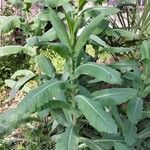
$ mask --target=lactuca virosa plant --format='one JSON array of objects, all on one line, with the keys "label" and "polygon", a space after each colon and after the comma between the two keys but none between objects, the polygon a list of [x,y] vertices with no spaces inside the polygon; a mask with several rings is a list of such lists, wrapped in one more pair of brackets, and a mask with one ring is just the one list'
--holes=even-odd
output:
[{"label": "lactuca virosa plant", "polygon": [[[116,53],[122,55],[133,50],[132,48],[124,47],[113,47],[106,44],[100,37],[101,33],[108,29],[111,34],[113,29],[109,27],[109,23],[108,17],[119,12],[119,10],[115,8],[105,8],[99,5],[85,10],[83,6],[88,2],[84,0],[79,0],[76,6],[68,0],[60,1],[56,4],[54,0],[49,2],[45,0],[42,4],[47,7],[37,17],[33,25],[37,30],[34,37],[29,37],[25,46],[13,46],[1,47],[0,50],[1,57],[9,54],[21,52],[29,54],[32,54],[36,48],[35,60],[42,72],[38,75],[40,83],[39,87],[33,90],[20,102],[16,108],[0,114],[0,135],[3,136],[6,134],[11,132],[25,122],[29,120],[34,113],[39,114],[45,111],[49,113],[54,120],[55,127],[62,125],[63,128],[60,135],[59,139],[55,141],[56,143],[56,150],[67,150],[90,149],[96,150],[105,149],[125,150],[133,149],[141,146],[149,136],[149,128],[147,123],[140,129],[138,129],[140,123],[147,118],[149,118],[149,114],[148,107],[146,110],[143,104],[150,92],[149,77],[149,68],[148,66],[150,58],[149,50],[150,48],[150,41],[143,41],[140,49],[141,53],[141,57],[140,61],[130,59],[126,59],[121,61],[118,58],[114,63],[106,65],[104,64],[98,64],[94,62],[96,57],[99,57],[102,49],[112,54],[112,56],[116,57]],[[65,59],[65,63],[63,73],[58,75],[55,71],[55,68],[49,59],[43,55],[42,50],[46,48],[54,51]],[[95,53],[99,55],[92,59],[90,55],[85,52],[85,45],[90,42],[95,47],[99,46]],[[47,22],[50,21],[52,28],[42,35],[41,29]],[[36,75],[33,74],[25,79],[21,85]],[[64,11],[58,12],[57,7],[61,5]],[[108,24],[104,29],[104,23]],[[21,86],[16,88],[19,90]]]}]

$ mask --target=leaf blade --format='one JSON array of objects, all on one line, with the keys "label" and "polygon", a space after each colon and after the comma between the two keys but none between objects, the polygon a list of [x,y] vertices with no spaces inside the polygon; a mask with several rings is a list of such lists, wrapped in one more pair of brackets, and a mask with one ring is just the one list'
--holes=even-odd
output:
[{"label": "leaf blade", "polygon": [[115,133],[117,132],[117,126],[115,122],[111,116],[103,110],[102,106],[97,102],[96,101],[92,101],[89,99],[83,96],[79,95],[77,96],[76,97],[76,101],[77,99],[78,106],[89,121],[92,126],[100,132]]},{"label": "leaf blade", "polygon": [[84,30],[81,34],[77,41],[77,42],[74,49],[76,54],[80,53],[79,52],[83,47],[86,43],[89,37],[93,32],[94,30],[98,25],[105,17],[105,15],[104,14],[100,14],[100,15],[93,19],[90,23]]},{"label": "leaf blade", "polygon": [[107,65],[101,65],[94,63],[87,63],[82,65],[81,65],[77,68],[76,69],[74,75],[75,78],[79,77],[82,74],[84,74],[96,77],[98,80],[103,81],[108,83],[117,84],[121,84],[121,80],[120,73],[117,71],[111,68],[106,66]]},{"label": "leaf blade", "polygon": [[80,140],[79,138],[80,142],[82,142],[86,144],[87,146],[93,150],[102,150],[102,148],[91,140],[86,138],[80,138]]},{"label": "leaf blade", "polygon": [[15,45],[11,45],[13,46],[6,46],[0,47],[0,57],[12,55],[13,54],[22,53],[26,54],[30,56],[35,56],[36,54],[36,49],[34,48],[23,46]]},{"label": "leaf blade", "polygon": [[71,42],[70,44],[69,36],[64,26],[62,21],[60,19],[56,13],[53,9],[49,7],[50,15],[49,13],[51,20],[51,22],[55,30],[57,35],[61,42],[67,46],[69,49],[71,46]]},{"label": "leaf blade", "polygon": [[91,100],[95,100],[98,101],[104,106],[112,106],[121,104],[129,100],[130,99],[132,99],[137,93],[138,92],[134,89],[130,88],[113,88],[109,89],[106,89],[95,92],[92,94],[94,98]]},{"label": "leaf blade", "polygon": [[129,119],[132,124],[137,124],[138,122],[142,116],[143,102],[143,100],[139,97],[137,97],[129,101],[127,108],[127,115]]},{"label": "leaf blade", "polygon": [[74,126],[71,126],[66,129],[66,130],[61,136],[56,145],[56,150],[61,150],[59,149],[64,150],[78,150],[78,140],[76,134],[75,136]]},{"label": "leaf blade", "polygon": [[42,71],[43,72],[48,76],[53,77],[54,75],[55,70],[54,66],[53,66],[51,61],[49,60],[51,59],[49,59],[42,54],[41,54],[37,56],[36,56],[35,60],[38,65]]},{"label": "leaf blade", "polygon": [[45,104],[52,100],[54,96],[58,95],[62,91],[62,87],[64,83],[63,81],[51,80],[52,81],[48,81],[39,87],[32,91],[18,104],[17,108],[8,110],[9,111],[0,114],[0,135],[2,136],[7,133],[11,132],[14,128],[18,127],[22,122],[24,120],[31,116],[32,113],[36,112],[37,109],[41,107]]}]

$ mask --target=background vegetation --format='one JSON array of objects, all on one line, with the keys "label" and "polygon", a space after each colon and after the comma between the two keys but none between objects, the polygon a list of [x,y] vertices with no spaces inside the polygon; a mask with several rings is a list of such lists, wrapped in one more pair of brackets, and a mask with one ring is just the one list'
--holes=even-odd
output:
[{"label": "background vegetation", "polygon": [[[150,62],[150,13],[149,15],[150,4],[150,0],[144,0],[142,11],[138,1],[118,1],[112,6],[107,6],[104,0],[80,0],[76,1],[64,0],[52,0],[48,1],[28,0],[21,1],[9,0],[8,4],[23,12],[19,15],[12,15],[13,12],[6,11],[5,16],[0,16],[0,32],[5,39],[5,43],[0,47],[1,85],[5,86],[5,90],[9,88],[9,96],[1,102],[2,108],[0,115],[0,149],[14,149],[21,150],[25,149],[32,150],[50,149],[63,150],[97,150],[146,150],[150,148],[149,142],[150,138],[150,109],[149,101],[150,89],[150,70],[149,66]],[[30,17],[32,6],[38,3],[40,11],[34,18]]]}]

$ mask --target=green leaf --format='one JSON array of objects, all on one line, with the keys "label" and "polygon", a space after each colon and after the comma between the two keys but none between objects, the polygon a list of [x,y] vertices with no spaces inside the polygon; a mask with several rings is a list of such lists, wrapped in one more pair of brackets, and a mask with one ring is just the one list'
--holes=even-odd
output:
[{"label": "green leaf", "polygon": [[64,125],[68,124],[68,123],[64,114],[62,110],[63,109],[51,109],[50,112],[53,117],[56,121],[62,125]]},{"label": "green leaf", "polygon": [[126,53],[134,50],[133,49],[133,48],[119,47],[107,47],[109,48],[104,48],[104,50],[112,53],[116,53],[121,54]]},{"label": "green leaf", "polygon": [[80,85],[79,84],[78,90],[79,88],[79,95],[82,95],[89,98],[92,98],[92,96],[88,90],[88,89]]},{"label": "green leaf", "polygon": [[86,0],[79,0],[79,7],[78,5],[79,9],[80,10],[81,10],[87,2]]},{"label": "green leaf", "polygon": [[54,67],[51,61],[49,60],[51,59],[49,59],[42,54],[41,54],[37,56],[36,55],[35,61],[36,59],[36,62],[44,74],[45,73],[47,76],[54,77],[55,68]]},{"label": "green leaf", "polygon": [[73,31],[74,35],[77,35],[78,30],[82,24],[83,22],[83,15],[80,15],[75,21],[74,27]]},{"label": "green leaf", "polygon": [[142,115],[142,119],[149,118],[150,120],[150,111],[143,111]]},{"label": "green leaf", "polygon": [[138,36],[133,32],[122,29],[114,29],[114,30],[119,36],[120,38],[120,36],[126,38],[126,40],[132,40],[136,38]]},{"label": "green leaf", "polygon": [[89,38],[97,44],[106,48],[106,47],[110,47],[106,44],[106,42],[102,40],[102,39],[97,36],[93,34],[91,34]]},{"label": "green leaf", "polygon": [[134,89],[130,88],[112,88],[110,89],[106,89],[98,91],[97,91],[92,94],[94,98],[91,100],[95,100],[98,101],[104,106],[112,106],[121,104],[129,100],[130,99],[132,99],[137,93],[138,92]]},{"label": "green leaf", "polygon": [[13,99],[13,97],[14,99],[16,95],[20,88],[28,81],[34,77],[35,77],[35,74],[31,74],[27,75],[22,78],[16,82],[14,86],[13,85],[11,92],[10,90],[9,98],[5,101],[9,101]]},{"label": "green leaf", "polygon": [[18,16],[0,16],[0,34],[5,33],[7,33],[17,27],[20,27],[21,21],[20,19],[22,19]]},{"label": "green leaf", "polygon": [[[114,15],[120,11],[120,10],[114,7],[109,7],[97,6],[99,7],[95,6],[97,7],[91,7],[84,10],[83,9],[83,13],[86,13],[91,14],[89,13],[94,14],[102,14],[106,16],[113,15]],[[90,16],[93,17],[93,15]],[[91,13],[92,12],[94,13]]]},{"label": "green leaf", "polygon": [[150,95],[150,85],[149,85],[145,87],[142,94],[142,97],[148,97],[146,96]]},{"label": "green leaf", "polygon": [[134,144],[135,144],[135,143],[137,139],[137,130],[136,126],[131,124],[127,119],[126,121],[124,121],[123,135],[125,139],[125,142],[128,143],[126,144],[130,146]]},{"label": "green leaf", "polygon": [[65,4],[69,2],[71,0],[44,0],[44,2],[47,6],[51,6],[52,8],[57,7],[58,7]]},{"label": "green leaf", "polygon": [[[133,71],[134,70],[128,71],[124,74],[123,73],[123,77],[125,80],[123,81],[129,81],[125,83],[129,84],[127,85],[130,86],[131,86],[131,82],[133,87],[133,88],[138,89],[142,86],[143,82],[142,84],[141,76],[139,68],[138,67],[137,71],[136,68],[133,68],[136,70]],[[130,81],[130,83],[128,82]]]},{"label": "green leaf", "polygon": [[150,69],[149,65],[150,63],[150,59],[143,59],[142,61],[144,68],[144,70],[141,76],[141,77],[144,81],[145,84],[150,84]]},{"label": "green leaf", "polygon": [[37,36],[32,36],[34,37],[30,37],[26,39],[26,46],[31,46],[29,47],[35,46],[39,46],[40,42],[39,41],[39,37]]},{"label": "green leaf", "polygon": [[42,109],[59,109],[59,108],[63,109],[67,109],[68,110],[69,109],[70,111],[71,107],[68,103],[67,103],[63,101],[58,100],[55,100],[51,101],[42,106]]},{"label": "green leaf", "polygon": [[105,15],[104,14],[100,14],[100,15],[93,19],[87,26],[83,31],[79,37],[76,44],[74,49],[76,54],[78,55],[80,51],[86,43],[88,41],[89,37],[93,32],[94,30],[105,17]]},{"label": "green leaf", "polygon": [[113,135],[109,135],[105,137],[104,135],[104,138],[100,138],[100,139],[93,140],[93,142],[100,146],[102,149],[102,150],[106,150],[104,149],[108,150],[113,149],[114,143],[115,142],[124,142],[123,138],[120,136]]},{"label": "green leaf", "polygon": [[7,56],[14,54],[22,53],[26,54],[30,56],[35,56],[36,54],[36,49],[34,48],[24,46],[14,45],[10,45],[12,46],[8,46],[0,47],[0,57]]},{"label": "green leaf", "polygon": [[72,17],[68,12],[67,14],[65,10],[65,16],[69,29],[70,33],[73,33],[74,25],[74,21]]},{"label": "green leaf", "polygon": [[80,95],[79,95],[77,96],[76,97],[76,101],[77,99],[78,106],[81,110],[82,112],[85,116],[92,126],[100,132],[115,133],[117,133],[117,125],[114,120],[109,114],[105,112],[99,102],[95,101],[91,101],[90,99]]},{"label": "green leaf", "polygon": [[79,37],[75,46],[75,51],[76,55],[78,55],[80,51],[86,43],[88,41],[89,37],[98,26],[105,17],[115,13],[118,12],[118,9],[114,8],[107,8],[111,11],[105,10],[107,9],[102,9],[100,10],[100,8],[96,8],[102,12],[101,13],[101,14],[96,17],[93,19],[91,21],[83,31]]},{"label": "green leaf", "polygon": [[49,12],[50,20],[55,30],[57,35],[61,42],[67,46],[69,49],[71,46],[71,42],[70,44],[69,36],[66,30],[64,25],[63,24],[63,23],[60,19],[55,11],[51,8],[49,8],[50,14]]},{"label": "green leaf", "polygon": [[[12,88],[17,84],[17,81],[11,80],[12,79],[9,79],[5,80],[5,86]],[[31,88],[26,85],[23,85],[22,89],[20,90],[26,93],[30,93],[28,92],[31,91]],[[6,101],[7,101],[7,100],[6,99]]]},{"label": "green leaf", "polygon": [[143,104],[143,100],[139,97],[137,97],[133,99],[128,102],[127,111],[127,115],[129,119],[129,121],[133,124],[137,124],[140,119],[141,119],[142,115]]},{"label": "green leaf", "polygon": [[64,12],[71,15],[71,13],[72,15],[75,10],[75,6],[72,2],[71,4],[71,0],[70,1],[69,3],[66,3],[62,5]]},{"label": "green leaf", "polygon": [[20,125],[23,121],[24,120],[30,117],[32,113],[34,113],[40,108],[54,98],[55,96],[60,94],[61,91],[62,93],[62,89],[64,85],[65,84],[61,81],[51,80],[52,81],[48,81],[39,87],[32,91],[18,104],[17,108],[8,110],[9,111],[0,114],[0,136],[12,131],[12,130]]},{"label": "green leaf", "polygon": [[87,146],[88,147],[92,150],[104,150],[102,148],[91,140],[86,138],[79,138],[79,141],[85,143]]},{"label": "green leaf", "polygon": [[137,61],[129,60],[124,60],[122,61],[116,62],[110,65],[108,65],[115,69],[119,70],[124,73],[128,71],[133,70],[140,65],[139,64]]},{"label": "green leaf", "polygon": [[49,29],[47,32],[45,32],[40,38],[39,36],[39,41],[42,42],[48,42],[49,40],[49,42],[53,41],[57,39],[57,36],[54,28]]},{"label": "green leaf", "polygon": [[148,127],[144,129],[139,133],[138,134],[138,138],[141,139],[145,139],[150,137],[150,127]]},{"label": "green leaf", "polygon": [[143,41],[141,48],[141,54],[142,56],[141,60],[148,59],[150,60],[150,41]]},{"label": "green leaf", "polygon": [[76,78],[82,74],[87,74],[85,75],[93,76],[99,80],[102,81],[113,84],[121,84],[121,80],[120,73],[117,71],[111,68],[101,64],[101,65],[94,63],[87,63],[82,65],[81,65],[76,69],[75,70],[74,77]]},{"label": "green leaf", "polygon": [[17,77],[22,76],[30,75],[34,75],[34,73],[32,71],[24,69],[25,70],[18,70],[11,76],[12,77],[10,78],[15,80]]},{"label": "green leaf", "polygon": [[50,12],[48,10],[44,10],[44,11],[39,12],[35,18],[35,23],[37,20],[37,22],[41,21],[46,22],[50,20],[50,15],[49,17]]},{"label": "green leaf", "polygon": [[118,142],[114,142],[114,146],[115,150],[130,150],[132,149],[128,148],[128,146],[122,143]]},{"label": "green leaf", "polygon": [[5,82],[5,86],[12,88],[13,88],[17,81],[12,80],[10,79],[6,79]]},{"label": "green leaf", "polygon": [[69,126],[66,130],[61,136],[59,140],[57,142],[56,146],[56,150],[78,150],[78,139],[76,135],[74,130],[74,126]]},{"label": "green leaf", "polygon": [[9,2],[16,6],[20,8],[21,7],[23,7],[23,1],[21,0],[8,0]]},{"label": "green leaf", "polygon": [[71,52],[68,47],[67,48],[64,44],[58,43],[49,43],[48,46],[50,49],[51,50],[55,51],[57,53],[63,58],[69,58],[71,56]]}]

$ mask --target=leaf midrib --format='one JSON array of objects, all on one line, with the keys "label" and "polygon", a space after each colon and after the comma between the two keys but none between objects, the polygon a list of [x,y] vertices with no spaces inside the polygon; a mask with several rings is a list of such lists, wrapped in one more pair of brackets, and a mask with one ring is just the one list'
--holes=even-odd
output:
[{"label": "leaf midrib", "polygon": [[70,150],[69,147],[70,149],[71,137],[73,130],[73,126],[70,130],[69,138],[68,141],[67,150]]},{"label": "leaf midrib", "polygon": [[92,99],[93,100],[100,98],[107,97],[108,96],[112,96],[125,94],[125,92],[121,92],[123,93],[119,93],[107,94],[100,95]]},{"label": "leaf midrib", "polygon": [[135,108],[133,114],[134,117],[136,112],[139,102],[140,104],[140,99],[139,97],[136,103]]},{"label": "leaf midrib", "polygon": [[[64,83],[60,81],[58,81],[50,84],[49,84],[37,93],[30,98],[28,99],[30,100],[35,98],[42,92],[47,88],[50,86],[54,86],[52,85],[59,83]],[[27,103],[28,101],[25,102]],[[29,94],[28,96],[30,96]],[[25,98],[27,99],[27,97]]]},{"label": "leaf midrib", "polygon": [[[102,114],[99,114],[93,105],[82,96],[79,97],[83,97],[82,98],[88,105],[89,103],[89,105],[98,115],[103,121],[104,119],[104,123],[105,121],[106,123],[111,129],[111,125],[106,121],[107,120],[100,115]],[[113,130],[113,129],[112,128],[112,130]]]},{"label": "leaf midrib", "polygon": [[19,17],[15,17],[17,18],[13,17],[9,19],[1,26],[3,27],[1,33],[3,30],[5,26],[6,28],[7,29],[8,29],[6,25],[11,21],[14,19],[19,19]]},{"label": "leaf midrib", "polygon": [[[87,63],[89,64],[84,64],[84,66],[81,66],[81,68],[85,66],[93,66],[98,68],[106,72],[110,77],[111,78],[113,79],[113,77],[116,78],[115,76],[108,71],[106,71],[108,70],[102,67],[102,66],[91,63]],[[110,69],[112,68],[107,68]],[[104,67],[106,67],[105,65]],[[113,70],[112,69],[112,71],[113,71]]]}]

